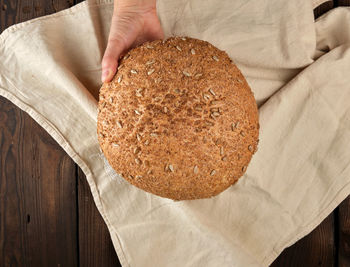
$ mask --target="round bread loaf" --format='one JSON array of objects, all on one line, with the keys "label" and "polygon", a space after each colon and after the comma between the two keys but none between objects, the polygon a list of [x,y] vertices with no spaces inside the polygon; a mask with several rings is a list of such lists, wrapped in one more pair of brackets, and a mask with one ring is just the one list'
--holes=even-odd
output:
[{"label": "round bread loaf", "polygon": [[159,40],[146,43],[131,50],[121,59],[117,74],[110,83],[104,83],[100,91],[98,120],[97,127],[99,143],[106,158],[115,171],[132,184],[146,191],[160,196],[177,200],[185,200],[212,197],[223,191],[238,180],[244,173],[257,148],[259,131],[258,112],[254,97],[244,77],[225,52],[218,49],[206,41],[185,37],[173,37],[163,41]]}]

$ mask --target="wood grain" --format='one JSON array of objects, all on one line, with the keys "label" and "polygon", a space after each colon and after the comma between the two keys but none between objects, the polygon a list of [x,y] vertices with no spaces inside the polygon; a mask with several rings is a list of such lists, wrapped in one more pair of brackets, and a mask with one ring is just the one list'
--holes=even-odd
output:
[{"label": "wood grain", "polygon": [[80,266],[93,267],[98,267],[102,266],[107,267],[120,267],[120,264],[112,243],[108,230],[103,220],[94,203],[90,188],[82,171],[79,168],[78,173],[78,199],[79,221],[79,248]]},{"label": "wood grain", "polygon": [[21,178],[21,170],[18,165],[20,165],[16,157],[20,152],[20,146],[18,142],[20,135],[20,128],[23,123],[21,116],[21,112],[2,97],[0,97],[0,184],[0,266],[22,266],[25,259],[25,253],[23,245],[24,241],[25,217],[22,199],[22,194],[23,182]]},{"label": "wood grain", "polygon": [[50,136],[35,122],[26,114],[22,112],[6,99],[0,97],[0,149],[1,153],[0,166],[0,266],[77,266],[77,231],[76,206],[71,204],[76,200],[75,181],[75,164]]},{"label": "wood grain", "polygon": [[339,207],[338,218],[339,224],[338,235],[339,239],[338,248],[338,259],[339,267],[346,267],[350,266],[350,197],[349,197],[343,201],[340,205]]},{"label": "wood grain", "polygon": [[337,0],[336,3],[337,1],[337,6],[350,6],[350,0]]},{"label": "wood grain", "polygon": [[48,15],[62,10],[70,7],[74,5],[74,1],[72,0],[17,0],[0,0],[0,28],[1,32],[6,28],[16,23],[23,22],[30,19],[45,15]]},{"label": "wood grain", "polygon": [[[8,101],[0,97],[0,266],[120,266],[107,229],[93,202],[90,190],[83,174],[51,137],[27,115]],[[327,217],[322,224],[311,233],[283,252],[272,265],[273,267],[282,266],[350,266],[350,198],[347,198],[334,213]],[[10,25],[62,10],[82,1],[80,0],[0,0],[0,32]],[[314,10],[315,19],[329,10],[334,6],[350,4],[350,0],[327,1]]]},{"label": "wood grain", "polygon": [[[78,244],[76,198],[76,185],[75,164],[49,135],[36,123],[30,117],[4,98],[0,98],[1,167],[0,208],[0,266],[77,266],[78,262],[77,248]],[[0,0],[0,20],[1,32],[7,27],[15,23],[22,22],[35,17],[52,13],[69,7],[70,3],[66,1],[25,0],[21,1],[7,0]]]},{"label": "wood grain", "polygon": [[[292,246],[284,250],[280,256],[275,260],[271,267],[306,266],[326,266],[324,267],[333,266],[338,266],[338,261],[336,251],[338,250],[335,238],[336,237],[335,232],[338,231],[338,224],[333,223],[337,221],[337,213],[332,213],[313,231],[311,233],[300,240]],[[314,9],[314,13],[315,19],[332,9],[337,4],[333,1],[328,1]],[[348,223],[350,229],[350,220]],[[343,265],[346,266],[350,266],[350,265]]]},{"label": "wood grain", "polygon": [[318,266],[330,267],[335,266],[335,252],[336,248],[334,242],[334,217],[333,212],[313,231],[308,235],[300,240],[292,246],[284,250],[280,256],[275,260],[271,267],[284,267],[305,266],[309,267]]}]

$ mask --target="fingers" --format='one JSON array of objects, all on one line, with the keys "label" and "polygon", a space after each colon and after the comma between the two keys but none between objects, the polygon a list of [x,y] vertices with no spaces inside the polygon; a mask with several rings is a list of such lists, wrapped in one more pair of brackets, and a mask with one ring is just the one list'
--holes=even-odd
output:
[{"label": "fingers", "polygon": [[145,41],[151,41],[157,39],[162,39],[164,35],[157,16],[155,8],[155,0],[151,9],[140,9],[140,7],[131,6],[127,9],[121,9],[121,7],[115,11],[112,17],[112,21],[110,30],[108,43],[102,61],[102,73],[101,78],[102,82],[110,82],[113,78],[117,70],[118,60],[123,52],[133,46]]},{"label": "fingers", "polygon": [[110,39],[108,42],[106,50],[102,60],[102,72],[101,81],[104,82],[110,82],[113,78],[116,72],[118,64],[118,60],[121,54],[125,48],[123,42],[119,40],[114,39]]}]

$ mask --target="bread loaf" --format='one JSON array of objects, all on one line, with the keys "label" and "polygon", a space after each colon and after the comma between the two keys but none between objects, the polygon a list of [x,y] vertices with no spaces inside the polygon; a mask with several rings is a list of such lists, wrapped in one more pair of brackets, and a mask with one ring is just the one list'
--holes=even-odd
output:
[{"label": "bread loaf", "polygon": [[117,74],[110,83],[104,83],[100,91],[97,130],[99,143],[106,158],[115,171],[132,184],[146,191],[160,196],[177,200],[184,200],[213,197],[235,183],[245,172],[253,154],[257,149],[259,130],[257,106],[253,95],[245,79],[237,67],[230,59],[227,54],[205,41],[186,37],[173,37],[163,41],[159,40],[146,43],[131,50],[121,59]]}]

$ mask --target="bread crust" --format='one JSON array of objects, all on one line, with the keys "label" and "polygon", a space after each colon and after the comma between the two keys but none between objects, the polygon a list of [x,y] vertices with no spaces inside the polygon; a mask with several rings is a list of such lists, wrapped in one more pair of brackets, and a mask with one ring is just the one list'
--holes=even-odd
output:
[{"label": "bread crust", "polygon": [[176,200],[184,200],[213,197],[233,184],[244,174],[253,154],[257,150],[259,130],[258,113],[257,107],[253,94],[241,72],[224,51],[218,49],[206,41],[185,37],[173,37],[164,41],[160,40],[146,43],[129,51],[121,60],[117,73],[111,82],[103,84],[100,91],[97,130],[100,146],[108,161],[118,174],[135,186],[156,195]]}]

